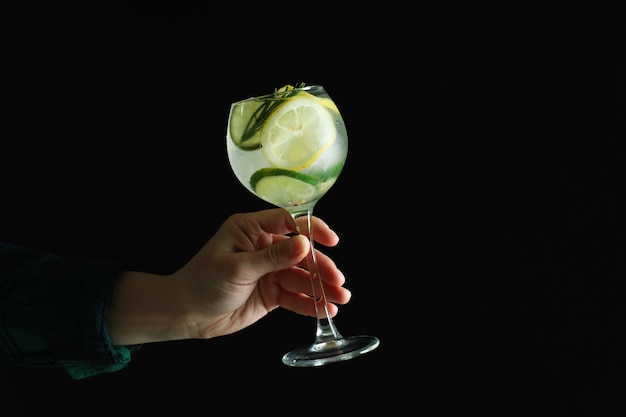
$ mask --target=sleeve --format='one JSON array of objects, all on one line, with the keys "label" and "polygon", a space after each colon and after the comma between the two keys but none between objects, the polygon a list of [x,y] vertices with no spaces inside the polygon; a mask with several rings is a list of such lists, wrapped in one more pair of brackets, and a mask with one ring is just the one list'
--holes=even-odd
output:
[{"label": "sleeve", "polygon": [[131,268],[124,263],[103,262],[78,258],[66,258],[0,243],[0,363],[31,366],[50,366],[63,367],[73,379],[81,379],[103,373],[117,371],[130,364],[131,356],[140,346],[125,346],[113,345],[108,330],[107,320],[115,282],[120,273]]}]

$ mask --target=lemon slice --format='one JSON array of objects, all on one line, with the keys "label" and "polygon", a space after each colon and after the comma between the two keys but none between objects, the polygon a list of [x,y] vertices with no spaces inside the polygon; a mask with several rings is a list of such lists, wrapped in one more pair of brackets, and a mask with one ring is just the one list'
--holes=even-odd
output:
[{"label": "lemon slice", "polygon": [[278,168],[263,168],[253,174],[250,180],[250,184],[255,193],[265,200],[281,207],[295,206],[307,203],[315,200],[320,197],[319,180],[314,177],[294,171]]},{"label": "lemon slice", "polygon": [[260,129],[256,131],[249,137],[244,137],[249,130],[248,128],[250,123],[253,123],[253,118],[258,109],[263,105],[263,101],[248,100],[234,104],[230,114],[229,129],[230,137],[237,146],[242,149],[251,150],[258,149],[261,145],[261,138]]},{"label": "lemon slice", "polygon": [[338,114],[340,113],[338,108],[333,100],[327,97],[318,97],[305,91],[301,91],[298,93],[301,97],[302,96],[308,97],[316,100],[325,107],[333,112]]},{"label": "lemon slice", "polygon": [[324,106],[330,110],[338,114],[339,114],[339,110],[334,101],[329,98],[319,98],[319,102]]},{"label": "lemon slice", "polygon": [[333,116],[326,106],[320,103],[319,99],[305,95],[298,94],[280,105],[271,113],[261,130],[261,138],[262,152],[269,163],[276,167],[297,171],[304,169],[317,160],[332,144],[336,138],[336,129]]},{"label": "lemon slice", "polygon": [[302,97],[309,97],[313,99],[318,101],[321,105],[325,107],[329,110],[338,114],[339,114],[339,110],[336,105],[334,101],[333,101],[328,97],[318,97],[308,92],[304,91],[301,91],[297,94]]}]

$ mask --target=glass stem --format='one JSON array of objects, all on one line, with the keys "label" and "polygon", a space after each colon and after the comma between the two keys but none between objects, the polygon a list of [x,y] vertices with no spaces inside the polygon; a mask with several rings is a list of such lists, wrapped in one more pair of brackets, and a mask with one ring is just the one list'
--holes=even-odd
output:
[{"label": "glass stem", "polygon": [[314,248],[314,243],[312,221],[312,210],[308,209],[305,213],[294,214],[294,219],[306,215],[307,223],[307,229],[310,245],[310,251],[307,257],[308,268],[310,273],[312,290],[312,296],[315,302],[316,318],[316,327],[315,342],[324,342],[333,341],[342,338],[331,317],[328,310],[328,305],[320,273]]}]

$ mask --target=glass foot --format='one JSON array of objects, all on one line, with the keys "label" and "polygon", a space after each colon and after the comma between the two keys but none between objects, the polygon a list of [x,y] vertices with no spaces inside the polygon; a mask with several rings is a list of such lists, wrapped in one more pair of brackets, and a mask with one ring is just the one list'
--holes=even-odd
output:
[{"label": "glass foot", "polygon": [[378,338],[371,336],[353,336],[351,337],[344,337],[334,340],[319,342],[293,350],[285,354],[282,359],[283,363],[289,366],[298,367],[313,367],[346,360],[360,356],[377,348],[380,343]]}]

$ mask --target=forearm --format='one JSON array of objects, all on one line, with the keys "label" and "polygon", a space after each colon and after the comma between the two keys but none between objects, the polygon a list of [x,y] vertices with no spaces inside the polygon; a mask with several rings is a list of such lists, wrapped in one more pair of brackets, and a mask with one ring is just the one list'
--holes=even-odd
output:
[{"label": "forearm", "polygon": [[186,302],[183,295],[183,287],[174,275],[160,275],[143,272],[128,271],[121,274],[115,285],[111,306],[108,317],[109,332],[114,345],[131,345],[165,341],[187,339],[190,335],[185,324],[185,308]]}]

